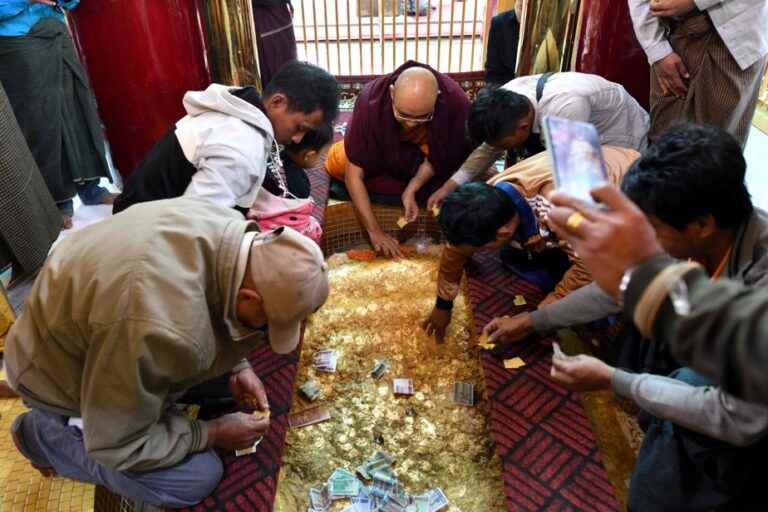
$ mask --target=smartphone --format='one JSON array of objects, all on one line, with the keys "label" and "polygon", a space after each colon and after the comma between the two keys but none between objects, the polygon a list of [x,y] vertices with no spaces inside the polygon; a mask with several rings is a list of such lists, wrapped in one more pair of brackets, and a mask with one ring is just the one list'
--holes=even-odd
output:
[{"label": "smartphone", "polygon": [[589,191],[608,182],[605,165],[597,131],[592,124],[570,120],[553,116],[545,116],[543,120],[543,129],[548,150],[551,158],[556,189],[564,192],[576,198],[595,204]]}]

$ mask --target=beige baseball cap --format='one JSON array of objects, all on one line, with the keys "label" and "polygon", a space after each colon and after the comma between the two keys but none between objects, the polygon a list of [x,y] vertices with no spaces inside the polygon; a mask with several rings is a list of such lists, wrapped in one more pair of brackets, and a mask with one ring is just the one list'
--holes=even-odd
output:
[{"label": "beige baseball cap", "polygon": [[329,294],[328,267],[324,259],[322,252],[316,243],[307,237],[288,227],[281,227],[274,230],[260,233],[253,238],[250,254],[250,271],[257,289],[262,298],[267,318],[268,332],[271,347],[277,353],[288,353],[294,350],[299,343],[301,323],[325,302]]}]

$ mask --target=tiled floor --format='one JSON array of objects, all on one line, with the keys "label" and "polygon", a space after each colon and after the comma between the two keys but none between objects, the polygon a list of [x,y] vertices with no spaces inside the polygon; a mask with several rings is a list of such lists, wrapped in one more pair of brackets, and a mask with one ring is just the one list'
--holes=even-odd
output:
[{"label": "tiled floor", "polygon": [[27,410],[20,399],[0,398],[0,512],[14,512],[18,511],[29,512],[93,512],[94,486],[73,481],[59,477],[51,478],[42,477],[16,449],[10,435],[10,426],[16,416]]}]

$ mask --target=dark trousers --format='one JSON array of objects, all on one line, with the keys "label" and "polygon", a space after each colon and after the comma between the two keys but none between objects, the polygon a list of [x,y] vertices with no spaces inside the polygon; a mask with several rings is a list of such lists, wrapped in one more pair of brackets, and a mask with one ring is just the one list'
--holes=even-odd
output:
[{"label": "dark trousers", "polygon": [[215,489],[223,474],[223,466],[217,454],[211,449],[190,455],[174,466],[145,472],[120,471],[103,466],[90,457],[86,450],[82,431],[77,427],[68,425],[66,417],[38,409],[33,409],[24,419],[22,427],[25,444],[37,460],[54,469],[59,476],[71,479],[100,485],[115,493],[133,500],[159,506],[179,508],[196,505]]},{"label": "dark trousers", "polygon": [[[658,418],[651,417],[632,477],[630,486],[629,509],[635,512],[665,512],[725,510],[768,510],[768,496],[762,489],[763,473],[761,466],[765,459],[767,443],[762,440],[748,447],[739,447],[703,435]],[[672,373],[670,377],[695,386],[708,386],[713,384],[689,368],[682,368]]]}]

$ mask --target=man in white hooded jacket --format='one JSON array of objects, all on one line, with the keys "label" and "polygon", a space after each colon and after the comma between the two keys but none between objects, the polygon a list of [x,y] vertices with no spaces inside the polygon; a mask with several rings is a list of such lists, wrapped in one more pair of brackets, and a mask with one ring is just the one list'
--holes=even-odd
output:
[{"label": "man in white hooded jacket", "polygon": [[115,201],[113,212],[118,213],[136,203],[182,196],[203,197],[219,205],[248,210],[262,185],[281,195],[287,189],[280,173],[279,144],[300,143],[305,134],[332,122],[338,111],[338,84],[332,76],[320,68],[307,63],[292,61],[282,67],[260,96],[254,87],[234,88],[212,83],[205,91],[189,91],[183,99],[187,115],[177,122],[153,147],[139,166],[126,181],[123,192]]}]

